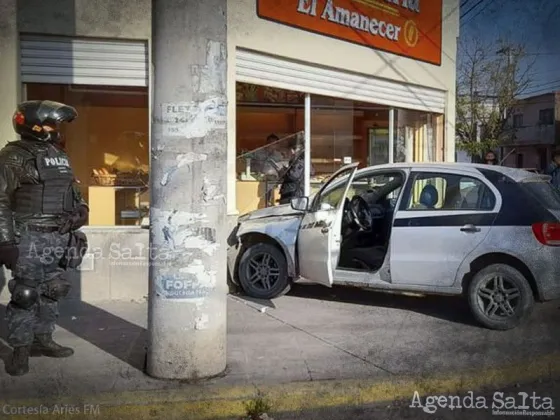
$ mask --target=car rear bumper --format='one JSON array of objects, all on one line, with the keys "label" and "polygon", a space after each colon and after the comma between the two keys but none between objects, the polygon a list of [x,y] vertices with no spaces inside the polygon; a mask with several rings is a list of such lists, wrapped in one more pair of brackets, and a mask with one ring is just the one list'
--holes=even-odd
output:
[{"label": "car rear bumper", "polygon": [[560,247],[555,247],[543,246],[539,251],[538,257],[532,260],[527,263],[528,267],[533,275],[538,287],[540,300],[546,301],[558,299],[560,298]]}]

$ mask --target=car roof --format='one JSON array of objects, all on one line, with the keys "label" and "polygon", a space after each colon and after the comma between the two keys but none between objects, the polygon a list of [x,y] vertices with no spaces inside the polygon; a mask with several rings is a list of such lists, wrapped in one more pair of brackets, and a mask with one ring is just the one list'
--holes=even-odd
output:
[{"label": "car roof", "polygon": [[480,170],[488,170],[497,172],[509,177],[516,182],[521,182],[528,179],[533,179],[537,178],[548,179],[547,175],[536,175],[536,174],[523,169],[494,165],[471,163],[439,162],[433,162],[411,163],[401,162],[399,163],[385,164],[366,167],[358,170],[357,175],[368,172],[375,169],[395,169],[400,168],[421,169],[425,169],[437,171],[438,169],[451,170],[460,170],[473,173],[474,174],[480,174]]}]

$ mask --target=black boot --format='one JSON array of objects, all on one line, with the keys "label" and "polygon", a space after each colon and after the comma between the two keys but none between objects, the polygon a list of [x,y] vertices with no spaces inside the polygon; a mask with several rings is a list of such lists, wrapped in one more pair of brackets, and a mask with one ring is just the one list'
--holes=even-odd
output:
[{"label": "black boot", "polygon": [[33,344],[31,348],[31,352],[32,356],[43,356],[55,358],[64,358],[72,356],[74,352],[72,348],[62,346],[53,341],[52,334],[36,334]]},{"label": "black boot", "polygon": [[11,362],[5,366],[6,373],[12,376],[21,376],[27,374],[29,371],[29,361],[30,349],[27,345],[13,348],[12,358]]}]

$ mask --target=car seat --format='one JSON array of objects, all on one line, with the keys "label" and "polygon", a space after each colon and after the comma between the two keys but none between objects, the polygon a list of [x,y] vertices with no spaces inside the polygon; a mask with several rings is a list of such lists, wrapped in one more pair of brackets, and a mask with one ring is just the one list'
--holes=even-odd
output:
[{"label": "car seat", "polygon": [[419,200],[419,203],[424,206],[428,209],[433,209],[438,202],[439,196],[437,189],[432,185],[428,184],[422,189]]}]

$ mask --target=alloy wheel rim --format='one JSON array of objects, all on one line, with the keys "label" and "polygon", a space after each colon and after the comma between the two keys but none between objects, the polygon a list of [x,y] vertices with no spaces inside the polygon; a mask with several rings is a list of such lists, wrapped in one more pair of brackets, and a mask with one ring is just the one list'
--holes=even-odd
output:
[{"label": "alloy wheel rim", "polygon": [[278,281],[280,276],[280,269],[276,260],[269,253],[263,253],[253,256],[249,261],[247,267],[247,278],[251,286],[263,291],[268,291],[272,289]]},{"label": "alloy wheel rim", "polygon": [[485,316],[491,319],[507,319],[513,317],[516,313],[521,301],[521,291],[511,280],[501,275],[495,275],[490,278],[481,285],[477,291],[477,301]]}]

